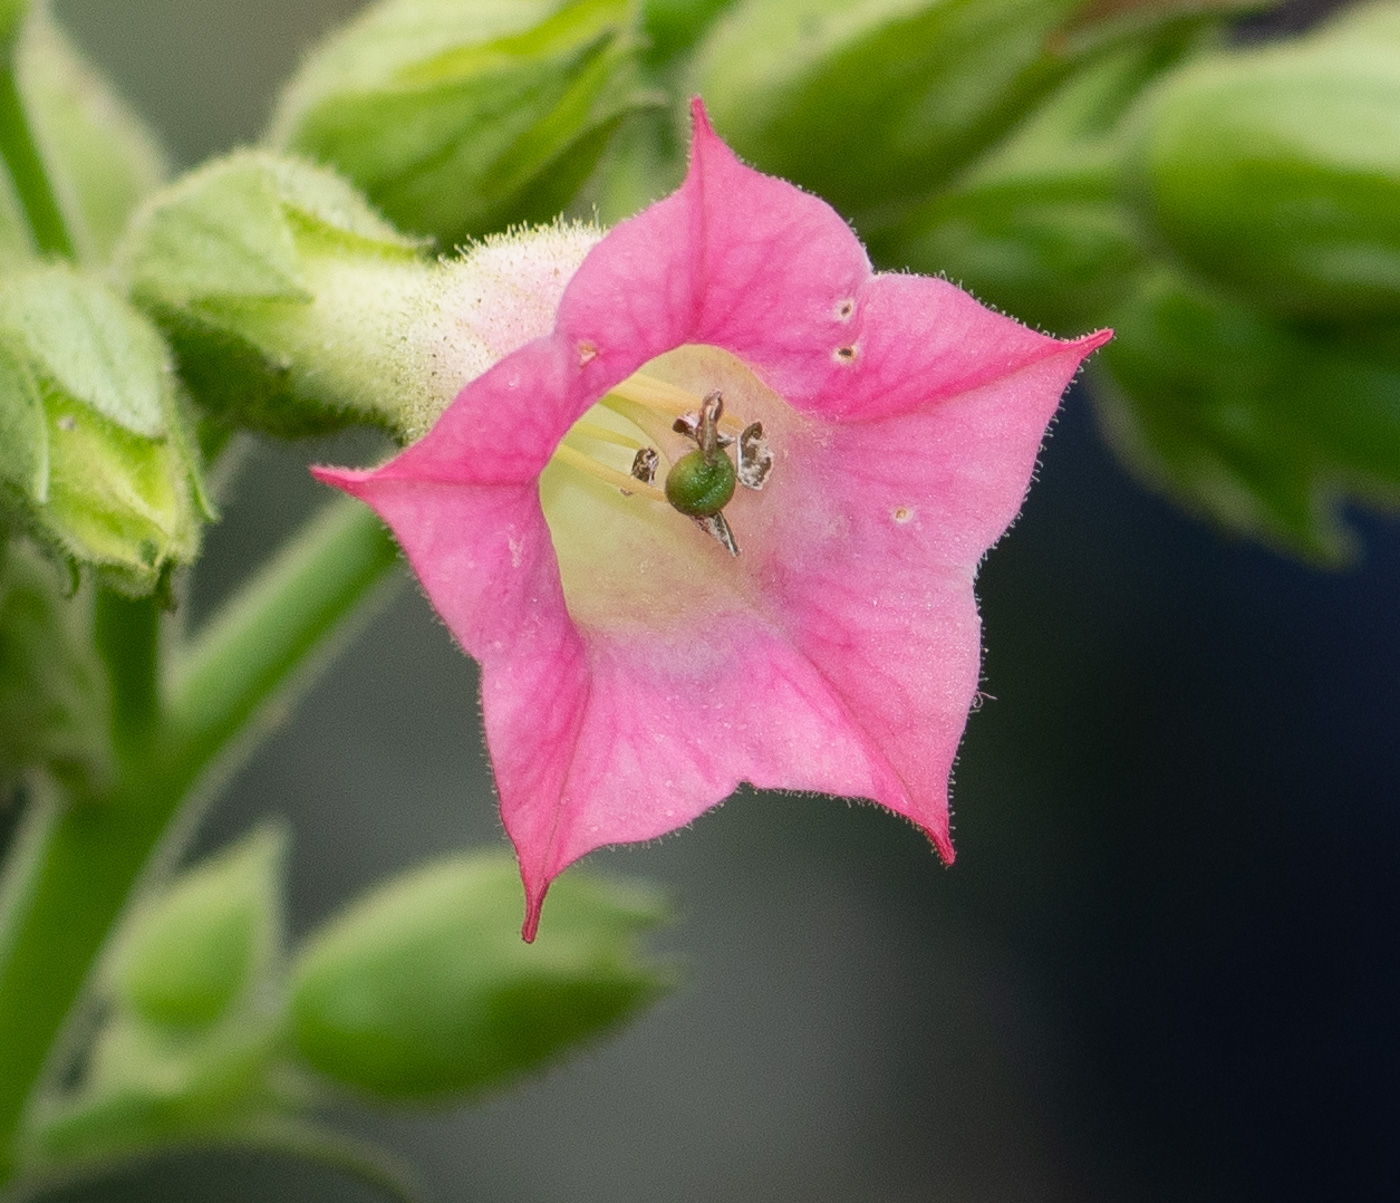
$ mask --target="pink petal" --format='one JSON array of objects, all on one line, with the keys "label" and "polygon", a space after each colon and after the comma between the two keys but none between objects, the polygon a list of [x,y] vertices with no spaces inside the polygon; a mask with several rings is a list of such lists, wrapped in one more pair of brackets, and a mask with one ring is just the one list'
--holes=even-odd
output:
[{"label": "pink petal", "polygon": [[[526,938],[532,937],[548,882],[573,860],[604,844],[650,839],[686,824],[744,783],[869,798],[915,821],[950,861],[947,779],[979,678],[980,633],[972,587],[977,565],[1020,508],[1046,425],[1081,360],[1108,334],[1062,343],[993,313],[943,280],[876,274],[844,221],[819,199],[744,167],[713,134],[697,101],[690,170],[680,191],[605,235],[564,290],[553,334],[521,347],[468,385],[428,436],[376,471],[318,470],[318,476],[368,501],[394,529],[427,593],[464,648],[481,662],[485,725],[505,823],[518,851],[527,892]],[[576,575],[571,614],[537,481],[567,429],[606,391],[661,354],[696,344],[717,347],[740,360],[772,393],[742,384],[731,361],[704,351],[681,358],[697,393],[723,382],[764,423],[778,459],[768,488],[730,503],[744,553],[734,561],[676,514],[660,510],[630,533],[656,578],[630,582],[633,548]],[[654,557],[647,540],[670,542]]]}]

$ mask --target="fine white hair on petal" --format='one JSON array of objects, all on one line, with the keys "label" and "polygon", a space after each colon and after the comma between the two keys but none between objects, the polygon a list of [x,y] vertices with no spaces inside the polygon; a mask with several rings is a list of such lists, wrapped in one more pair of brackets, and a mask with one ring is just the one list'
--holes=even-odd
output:
[{"label": "fine white hair on petal", "polygon": [[548,226],[520,229],[494,235],[466,249],[459,257],[440,262],[436,281],[410,325],[406,340],[412,354],[426,356],[431,365],[429,386],[406,425],[411,439],[423,435],[464,386],[505,356],[553,329],[557,307],[567,284],[604,231],[594,224],[560,221]]}]

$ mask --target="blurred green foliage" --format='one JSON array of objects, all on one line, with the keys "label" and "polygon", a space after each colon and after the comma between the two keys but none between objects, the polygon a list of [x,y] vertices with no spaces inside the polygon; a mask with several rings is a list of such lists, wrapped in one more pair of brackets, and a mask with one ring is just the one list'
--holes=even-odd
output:
[{"label": "blurred green foliage", "polygon": [[[113,692],[161,701],[155,651],[103,657],[93,639],[93,587],[167,599],[172,571],[195,560],[212,514],[202,460],[238,428],[292,435],[384,419],[393,388],[418,386],[383,349],[384,320],[414,313],[430,240],[444,248],[572,207],[617,218],[671,188],[684,170],[686,96],[701,92],[718,132],[756,166],[818,192],[858,225],[880,267],[946,273],[992,304],[1059,333],[1114,326],[1087,379],[1107,438],[1142,479],[1218,526],[1325,565],[1355,553],[1340,507],[1400,502],[1400,0],[1360,4],[1303,36],[1246,46],[1231,31],[1243,3],[1173,0],[381,0],[311,53],[281,96],[265,146],[212,161],[171,184],[159,143],[40,4],[0,2],[0,785],[43,776],[97,804],[114,796]],[[37,1166],[249,1129],[269,1117],[293,1120],[339,1091],[409,1102],[472,1094],[517,1078],[634,1016],[672,980],[638,945],[666,910],[651,892],[573,873],[556,884],[540,941],[520,943],[516,870],[502,857],[450,857],[387,882],[290,951],[282,929],[286,833],[269,828],[157,890],[131,913],[99,978],[101,1020],[79,1073],[26,1114],[25,1156]],[[12,1155],[0,1131],[0,1177]]]},{"label": "blurred green foliage", "polygon": [[292,996],[292,1032],[298,1052],[321,1072],[358,1090],[395,1099],[427,1099],[497,1086],[615,1028],[665,992],[671,973],[640,956],[636,938],[665,919],[666,903],[655,893],[582,873],[569,873],[551,887],[549,919],[532,945],[520,940],[519,874],[512,858],[494,854],[454,857],[413,870],[367,896],[312,939],[297,961]]},{"label": "blurred green foliage", "polygon": [[150,594],[169,567],[192,560],[198,550],[200,529],[209,512],[191,430],[169,354],[157,331],[118,294],[96,278],[56,264],[17,271],[0,280],[0,428],[14,433],[0,460],[0,509],[63,559],[95,567],[103,581],[127,593]]},{"label": "blurred green foliage", "polygon": [[636,68],[640,42],[633,0],[412,0],[378,2],[309,57],[284,94],[269,138],[273,145],[337,167],[402,229],[432,236],[446,248],[519,221],[546,221],[564,207],[594,166],[615,128],[629,114],[663,99],[643,86]]}]

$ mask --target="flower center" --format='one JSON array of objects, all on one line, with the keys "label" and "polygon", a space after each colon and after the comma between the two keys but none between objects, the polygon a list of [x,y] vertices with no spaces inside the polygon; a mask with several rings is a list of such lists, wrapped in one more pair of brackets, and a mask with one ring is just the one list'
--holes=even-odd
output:
[{"label": "flower center", "polygon": [[[712,347],[685,347],[653,361],[608,392],[568,430],[541,477],[541,500],[559,561],[567,601],[577,620],[597,596],[616,606],[620,594],[647,606],[652,617],[671,606],[675,590],[710,589],[728,575],[718,563],[740,556],[745,526],[756,518],[748,502],[767,482],[774,462],[764,432],[764,419],[772,419],[780,402],[738,360]],[[744,514],[732,527],[730,518],[741,510]]]},{"label": "flower center", "polygon": [[[740,550],[723,512],[739,484],[756,492],[765,485],[773,462],[760,421],[746,424],[725,412],[724,393],[717,388],[700,397],[662,379],[638,371],[607,394],[566,433],[551,462],[591,476],[616,490],[621,497],[638,499],[639,504],[662,502],[691,519],[736,557]],[[665,484],[661,490],[654,485],[659,473]],[[625,471],[621,459],[629,459]]]}]

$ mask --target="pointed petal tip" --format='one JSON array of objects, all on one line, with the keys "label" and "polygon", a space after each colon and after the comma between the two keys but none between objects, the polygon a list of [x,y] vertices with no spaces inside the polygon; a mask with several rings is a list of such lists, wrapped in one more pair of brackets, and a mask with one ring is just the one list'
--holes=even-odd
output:
[{"label": "pointed petal tip", "polygon": [[521,934],[523,941],[528,944],[535,942],[538,931],[543,903],[549,887],[547,880],[542,886],[535,887],[525,879],[526,907]]},{"label": "pointed petal tip", "polygon": [[1114,335],[1114,330],[1110,328],[1104,328],[1086,335],[1079,339],[1076,344],[1086,357],[1113,339]]},{"label": "pointed petal tip", "polygon": [[692,121],[692,136],[698,138],[703,133],[713,136],[713,130],[709,120],[703,99],[698,94],[691,97],[689,104]]},{"label": "pointed petal tip", "polygon": [[309,469],[312,476],[320,482],[340,489],[353,495],[358,495],[360,491],[359,486],[371,474],[363,470],[350,469],[331,466],[312,465]]},{"label": "pointed petal tip", "polygon": [[950,833],[946,828],[940,832],[925,828],[926,834],[934,846],[945,866],[951,866],[955,860],[955,852],[952,842]]}]

